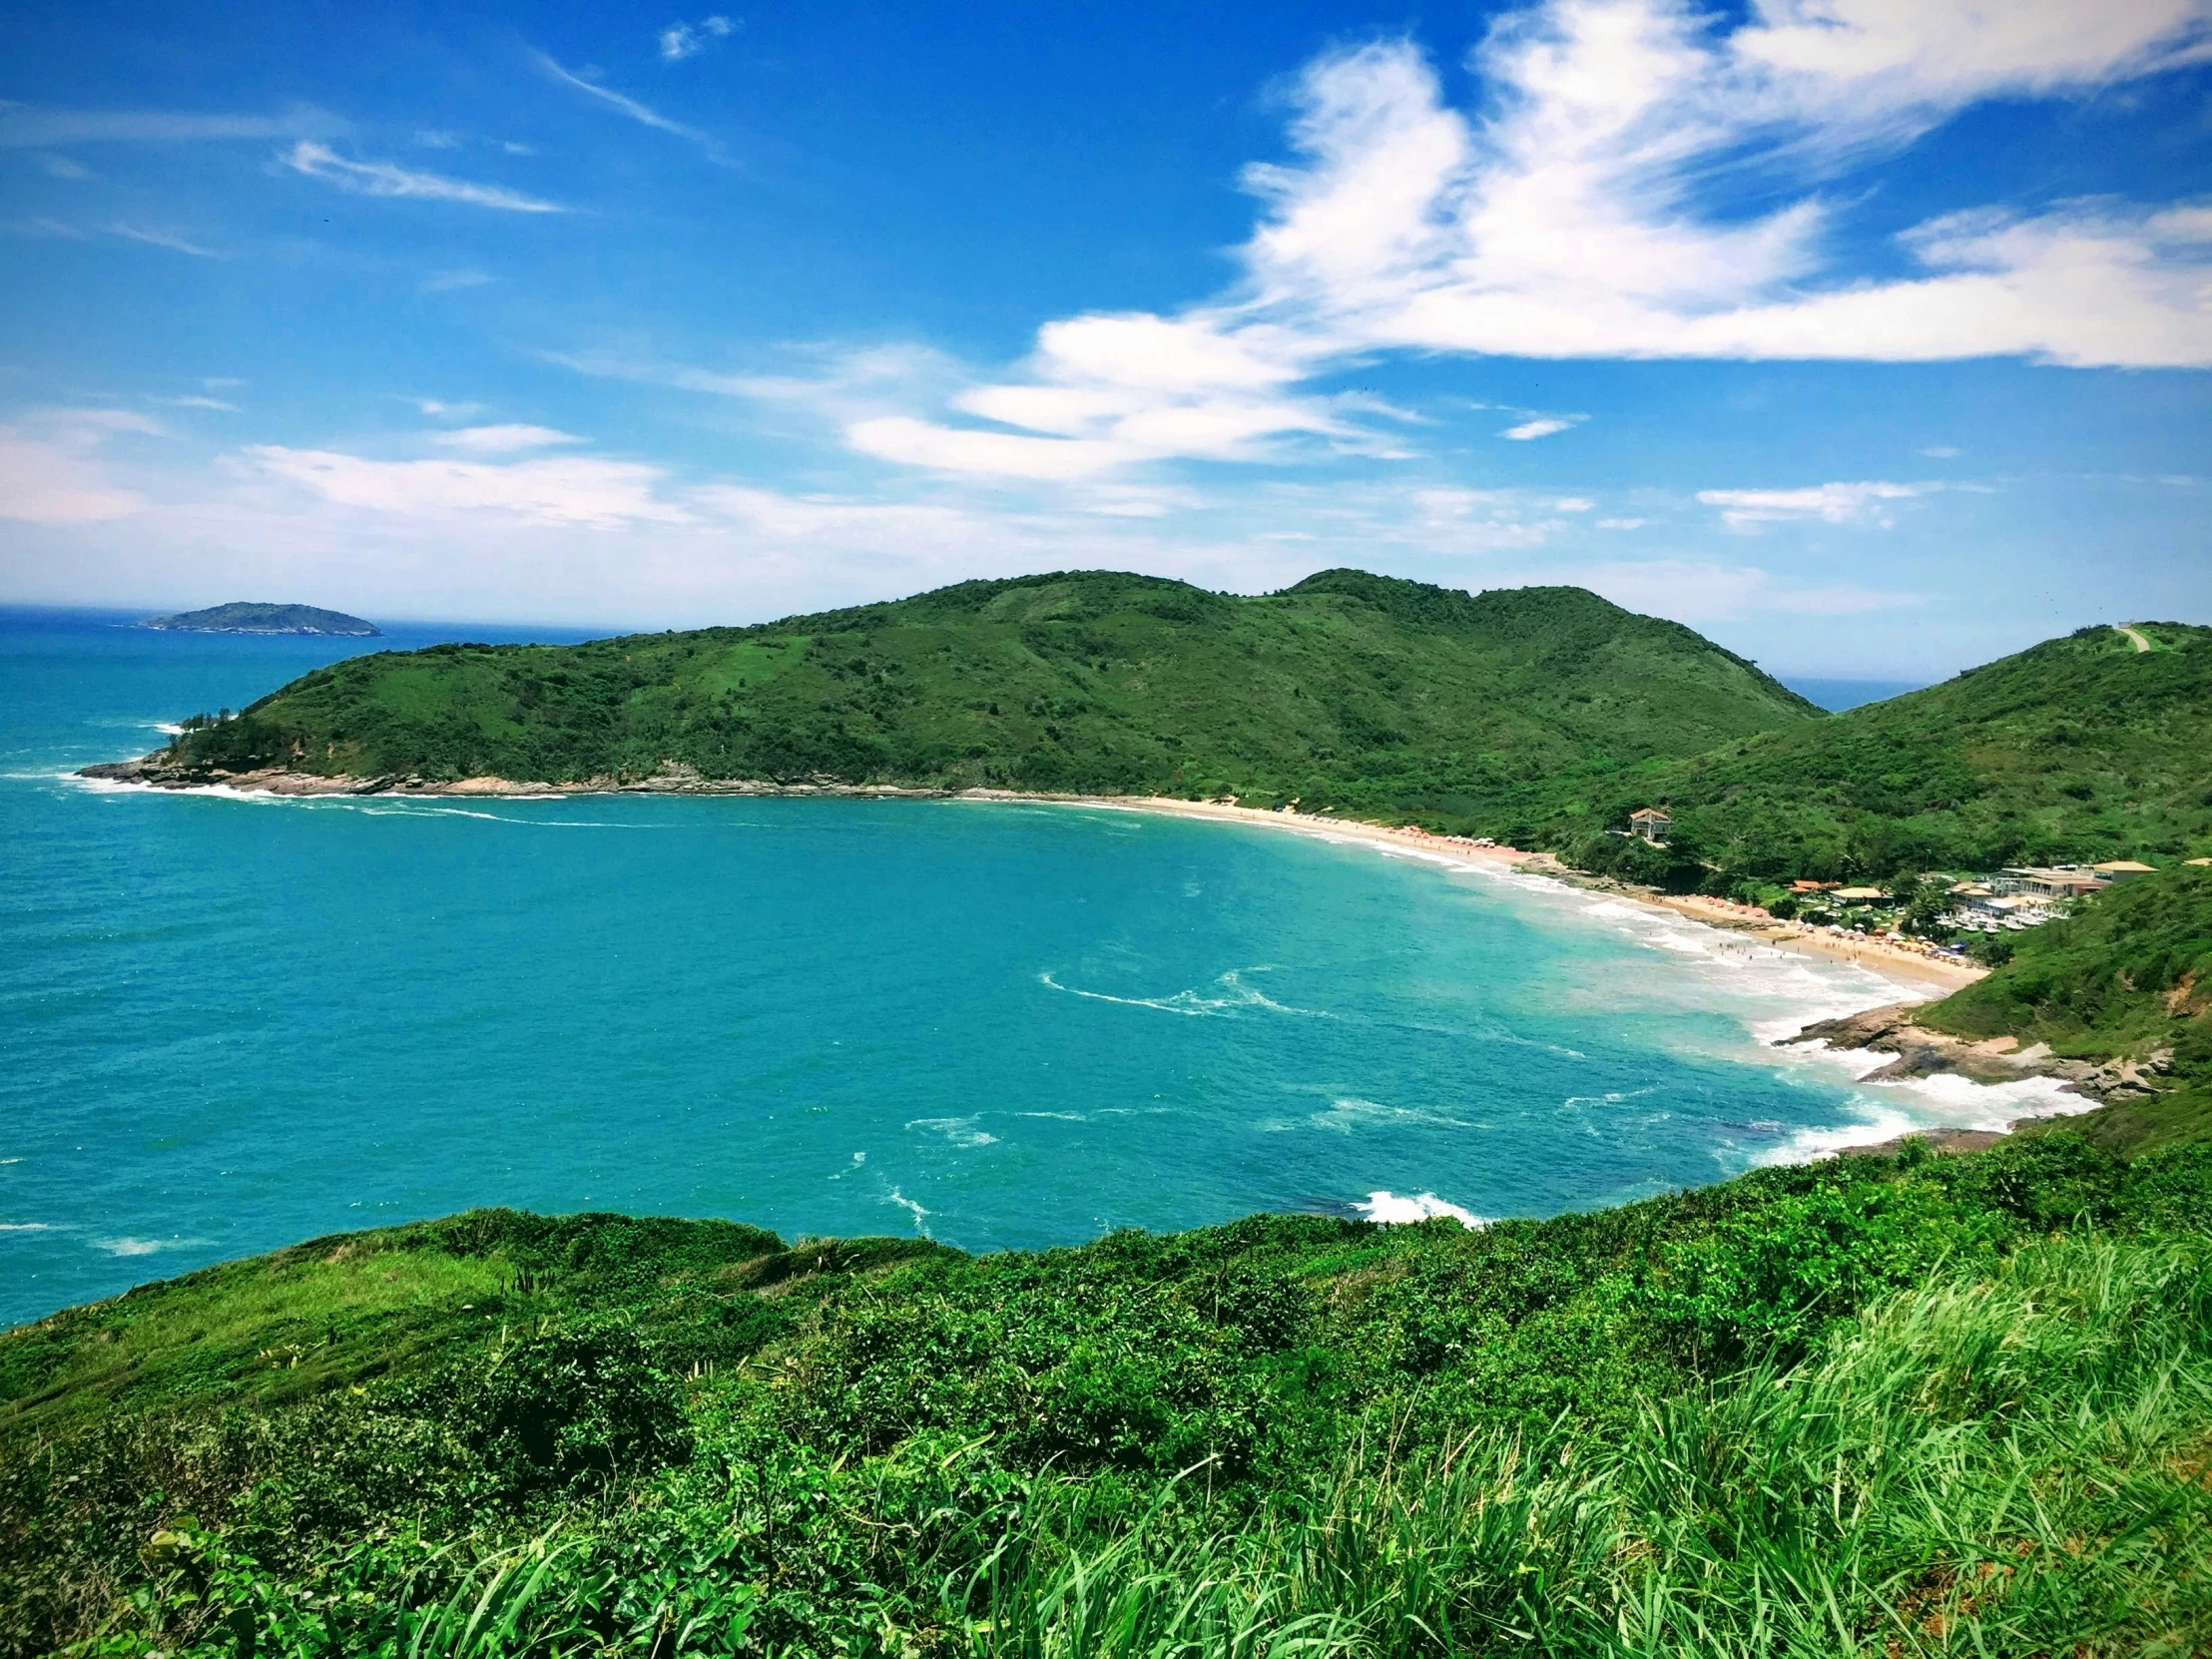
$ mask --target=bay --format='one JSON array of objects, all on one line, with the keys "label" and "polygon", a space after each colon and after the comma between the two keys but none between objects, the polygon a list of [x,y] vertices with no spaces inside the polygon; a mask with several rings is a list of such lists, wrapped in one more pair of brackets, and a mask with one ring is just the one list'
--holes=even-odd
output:
[{"label": "bay", "polygon": [[266,800],[87,786],[71,770],[153,748],[163,721],[247,701],[314,665],[362,650],[525,635],[489,628],[400,630],[375,642],[152,634],[93,613],[5,612],[0,633],[0,1327],[199,1266],[333,1232],[487,1205],[728,1216],[794,1234],[923,1233],[969,1249],[1069,1245],[1118,1227],[1184,1228],[1263,1210],[1495,1217],[1613,1204],[1922,1122],[1996,1121],[2030,1108],[2003,1090],[1860,1085],[1851,1060],[1771,1047],[1803,1021],[1899,996],[1861,968],[1746,947],[1719,932],[1538,880],[1333,840],[1108,808],[844,799]]}]

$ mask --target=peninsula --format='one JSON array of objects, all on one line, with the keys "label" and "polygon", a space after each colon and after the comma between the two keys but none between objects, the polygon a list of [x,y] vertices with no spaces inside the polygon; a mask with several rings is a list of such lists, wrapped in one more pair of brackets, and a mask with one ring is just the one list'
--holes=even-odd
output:
[{"label": "peninsula", "polygon": [[370,622],[339,612],[306,605],[246,602],[233,602],[205,609],[144,619],[134,626],[163,631],[353,637],[380,637],[382,631]]}]

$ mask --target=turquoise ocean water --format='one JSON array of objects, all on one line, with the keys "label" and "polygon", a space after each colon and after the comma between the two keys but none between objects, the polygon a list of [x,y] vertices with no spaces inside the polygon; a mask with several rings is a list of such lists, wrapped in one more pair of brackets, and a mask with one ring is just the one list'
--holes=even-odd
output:
[{"label": "turquoise ocean water", "polygon": [[[1745,947],[1713,931],[1539,881],[1311,836],[1094,808],[833,800],[259,801],[84,785],[69,769],[155,747],[161,722],[249,699],[361,643],[149,634],[96,615],[0,614],[0,1327],[201,1265],[327,1233],[489,1204],[730,1216],[795,1234],[926,1233],[970,1249],[1078,1242],[1115,1227],[1180,1228],[1273,1208],[1400,1216],[1445,1206],[1486,1218],[1614,1203],[1922,1121],[1997,1121],[2026,1109],[2017,1090],[1857,1085],[1854,1061],[1774,1050],[1767,1038],[1898,993],[1857,968]],[[499,631],[396,631],[386,647]]]}]

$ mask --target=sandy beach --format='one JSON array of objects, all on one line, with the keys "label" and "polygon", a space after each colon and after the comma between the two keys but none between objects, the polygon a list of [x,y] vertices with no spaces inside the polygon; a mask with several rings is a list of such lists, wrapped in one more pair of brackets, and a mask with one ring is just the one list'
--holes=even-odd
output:
[{"label": "sandy beach", "polygon": [[[1574,871],[1551,854],[1432,833],[1415,827],[1388,827],[1296,812],[1247,808],[1227,802],[1155,797],[1094,797],[980,789],[955,792],[884,785],[783,784],[749,780],[708,780],[686,767],[671,765],[652,778],[628,781],[602,778],[558,785],[484,777],[447,781],[401,778],[326,777],[272,768],[189,787],[280,796],[375,795],[402,798],[452,796],[487,799],[609,794],[828,796],[1011,802],[1141,811],[1383,844],[1468,862],[1498,864],[1676,914],[1692,921],[1739,933],[1763,945],[1854,963],[1919,993],[1946,994],[1985,974],[1979,966],[1940,961],[1884,939],[1823,933],[1717,897],[1660,894]],[[140,761],[84,768],[80,776],[156,789],[188,787],[162,774],[157,753]]]},{"label": "sandy beach", "polygon": [[1397,846],[1470,862],[1488,862],[1555,879],[1746,936],[1759,943],[1855,964],[1916,991],[1946,994],[1985,975],[1985,967],[1939,961],[1883,939],[1829,934],[1776,919],[1752,907],[1717,898],[1656,894],[1575,872],[1549,853],[1491,846],[1411,829],[1385,827],[1284,811],[1265,811],[1212,802],[1192,802],[1165,798],[1098,799],[1087,804],[1204,818]]}]

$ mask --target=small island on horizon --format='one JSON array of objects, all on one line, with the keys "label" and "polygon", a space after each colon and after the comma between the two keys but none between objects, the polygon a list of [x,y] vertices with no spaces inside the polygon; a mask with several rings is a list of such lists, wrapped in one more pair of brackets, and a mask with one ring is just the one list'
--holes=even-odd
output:
[{"label": "small island on horizon", "polygon": [[133,626],[166,631],[176,631],[356,637],[381,637],[381,630],[368,621],[347,614],[308,605],[248,602],[232,602],[204,609],[144,619]]}]

